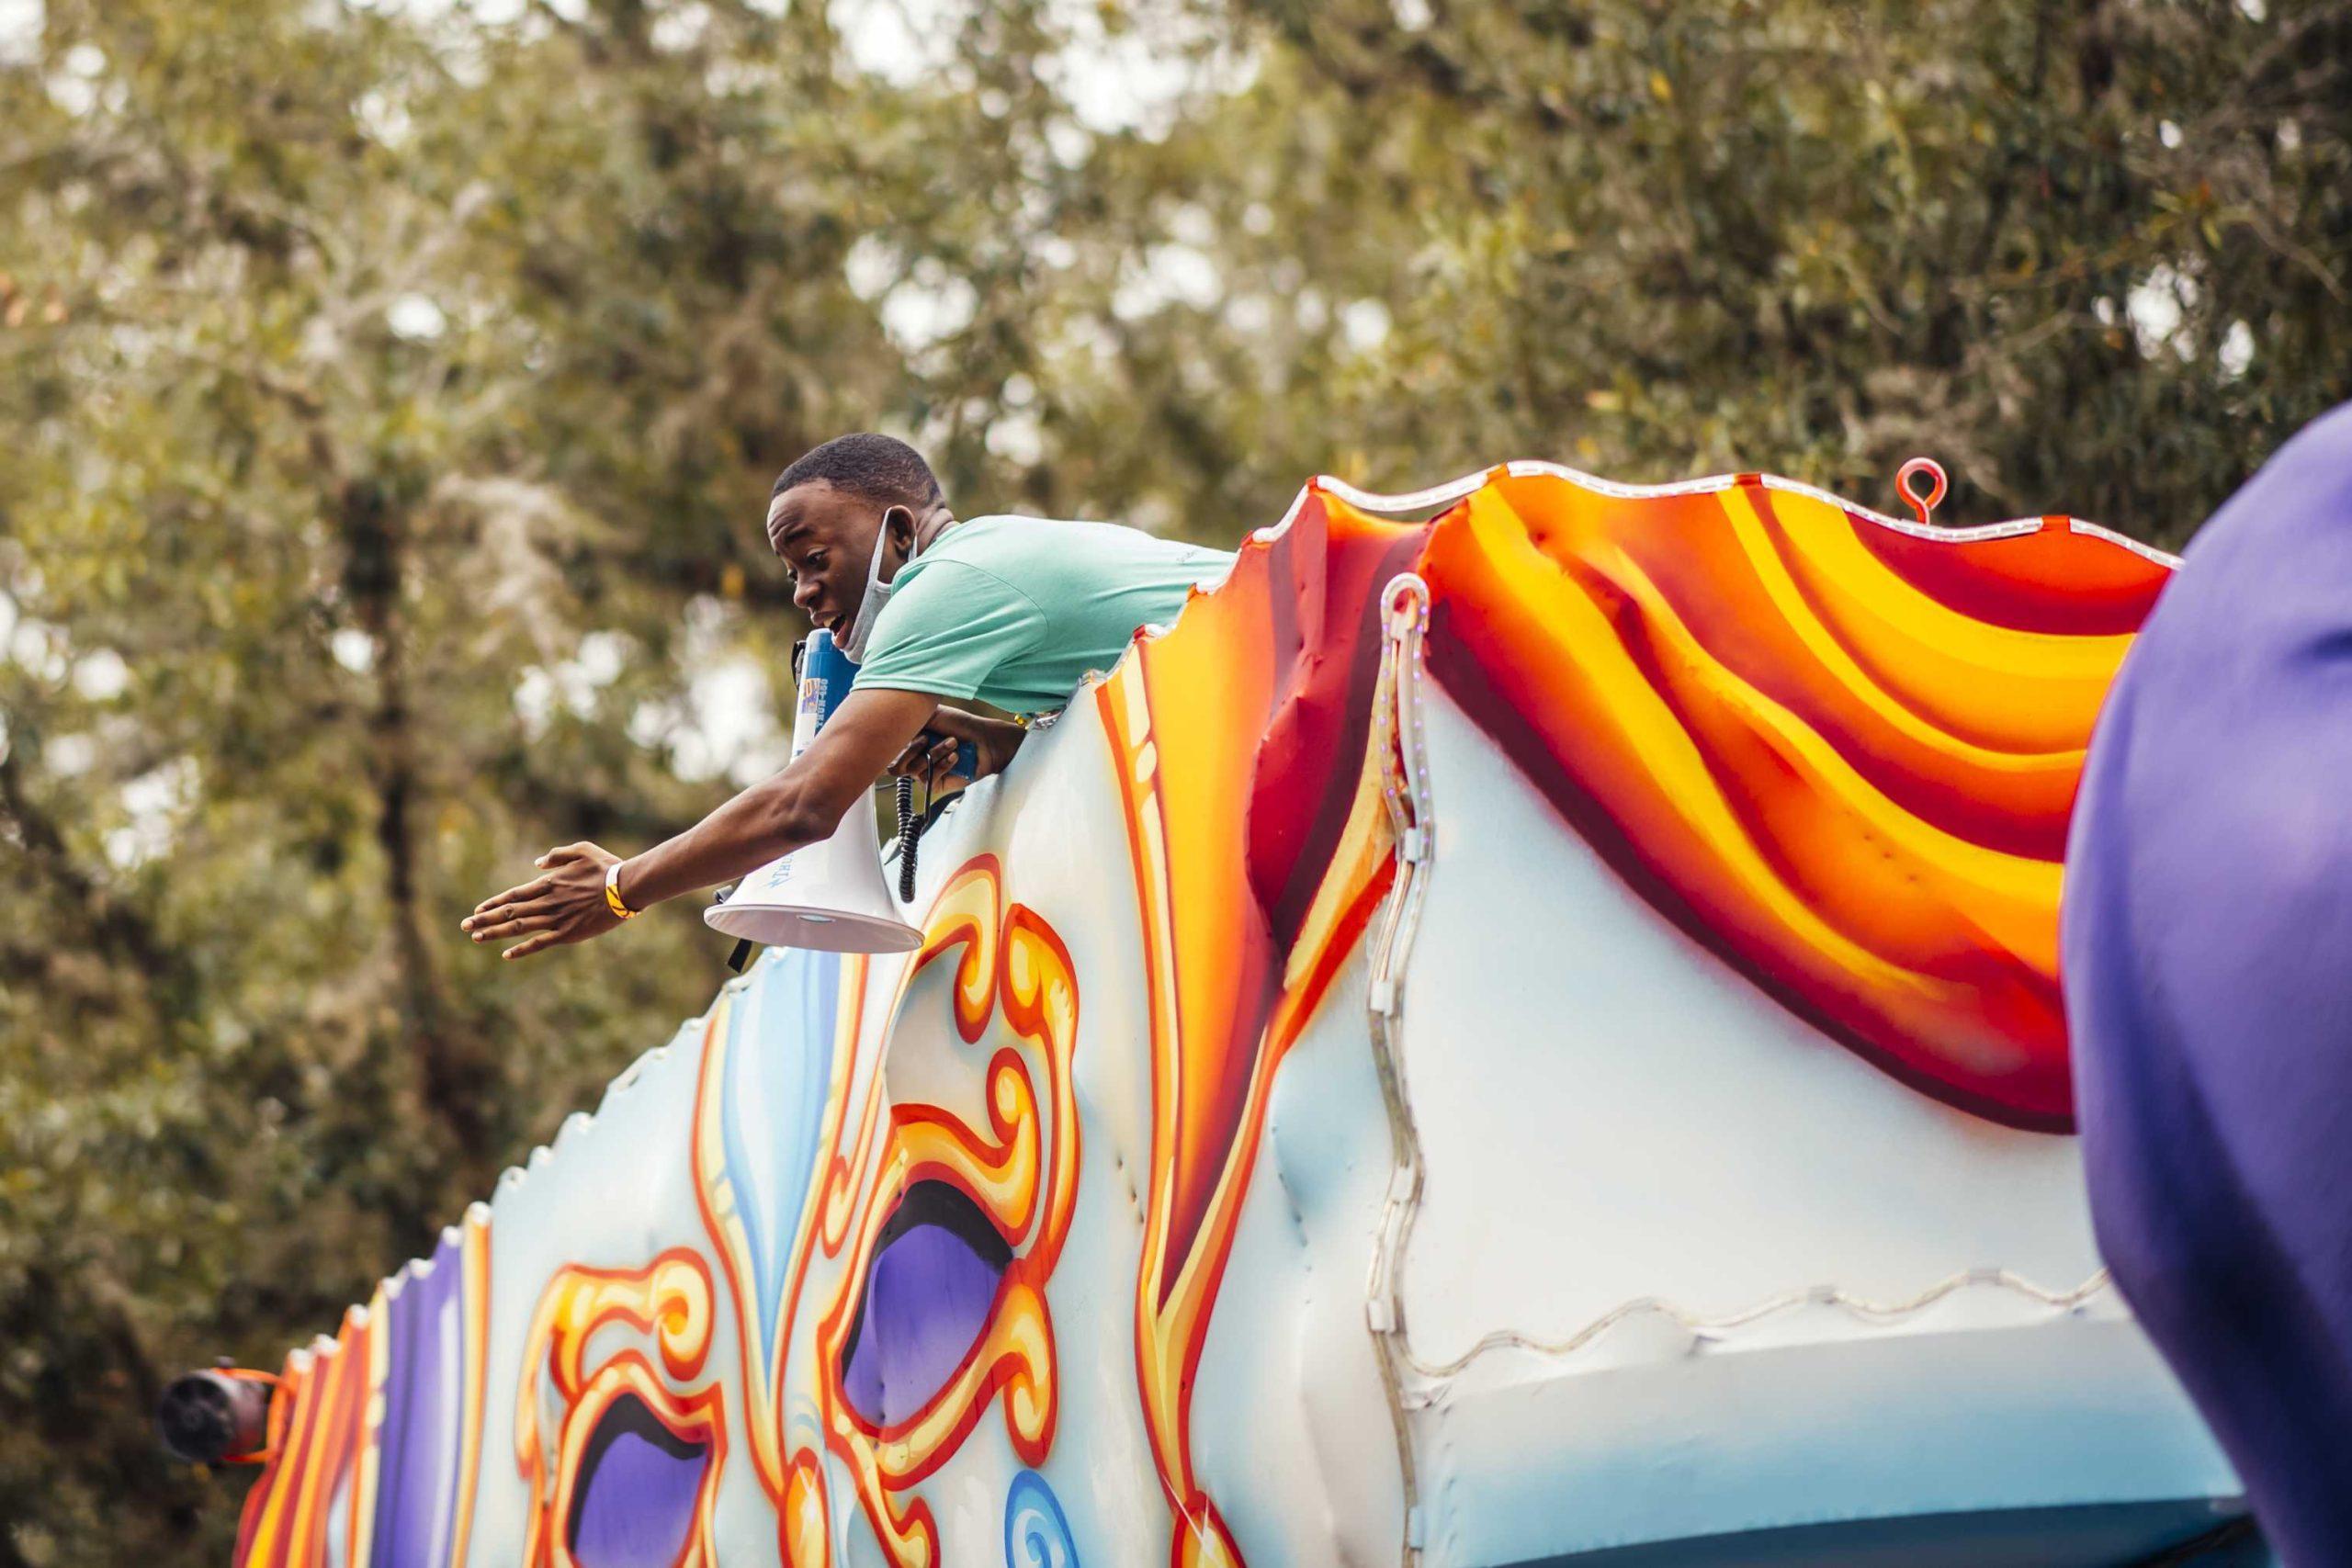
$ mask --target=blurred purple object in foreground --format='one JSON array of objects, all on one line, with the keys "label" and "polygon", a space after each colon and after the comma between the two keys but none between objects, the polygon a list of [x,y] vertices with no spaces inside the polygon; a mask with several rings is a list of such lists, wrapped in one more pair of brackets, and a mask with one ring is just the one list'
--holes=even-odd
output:
[{"label": "blurred purple object in foreground", "polygon": [[2352,405],[2308,427],[2239,491],[2199,536],[2126,661],[2094,736],[2072,829],[2061,933],[2078,1107],[2098,1241],[2125,1293],[2239,1468],[2267,1536],[2289,1564],[2352,1563]]}]

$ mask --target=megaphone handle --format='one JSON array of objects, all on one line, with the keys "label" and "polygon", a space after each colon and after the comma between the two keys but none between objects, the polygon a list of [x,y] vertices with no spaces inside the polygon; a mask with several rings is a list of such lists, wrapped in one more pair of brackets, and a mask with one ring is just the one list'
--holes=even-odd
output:
[{"label": "megaphone handle", "polygon": [[[976,745],[969,741],[958,741],[951,765],[945,771],[944,777],[961,778],[968,782],[976,780],[978,772],[978,753]],[[947,738],[937,731],[926,729],[922,737],[933,744]],[[926,789],[937,784],[941,775],[930,773],[927,776]]]}]

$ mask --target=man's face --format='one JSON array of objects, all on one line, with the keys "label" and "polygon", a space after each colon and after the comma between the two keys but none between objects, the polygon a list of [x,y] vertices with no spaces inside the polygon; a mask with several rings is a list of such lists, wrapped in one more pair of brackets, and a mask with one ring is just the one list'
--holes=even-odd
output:
[{"label": "man's face", "polygon": [[846,633],[860,608],[886,508],[820,479],[799,485],[779,496],[772,505],[767,526],[770,544],[791,575],[793,601],[816,627],[831,631],[838,638]]}]

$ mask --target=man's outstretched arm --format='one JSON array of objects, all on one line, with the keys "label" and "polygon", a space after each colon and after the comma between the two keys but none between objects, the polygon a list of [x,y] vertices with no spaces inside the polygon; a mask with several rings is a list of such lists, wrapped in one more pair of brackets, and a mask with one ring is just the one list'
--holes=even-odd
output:
[{"label": "man's outstretched arm", "polygon": [[[693,827],[622,864],[616,888],[628,908],[639,911],[665,899],[739,878],[772,860],[830,835],[881,773],[916,740],[938,705],[935,695],[876,688],[852,691],[804,753],[775,777],[743,790]],[[574,843],[549,852],[537,862],[541,874],[483,901],[460,925],[478,942],[523,938],[500,955],[510,960],[602,934],[621,923],[605,897],[607,869],[619,858],[593,843]]]}]

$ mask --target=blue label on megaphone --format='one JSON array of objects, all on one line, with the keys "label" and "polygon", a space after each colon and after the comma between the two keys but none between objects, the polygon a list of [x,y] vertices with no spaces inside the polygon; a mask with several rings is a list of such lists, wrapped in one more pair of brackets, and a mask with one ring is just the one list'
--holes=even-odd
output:
[{"label": "blue label on megaphone", "polygon": [[[859,666],[842,652],[830,632],[820,629],[812,632],[801,647],[795,724],[795,756],[814,736],[848,694]],[[969,742],[960,742],[947,775],[969,780],[977,776],[977,749]],[[935,732],[926,732],[926,739],[937,739]]]},{"label": "blue label on megaphone", "polygon": [[796,719],[809,718],[820,728],[847,695],[858,668],[838,647],[829,630],[814,630],[804,645]]}]

